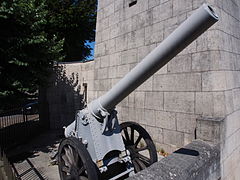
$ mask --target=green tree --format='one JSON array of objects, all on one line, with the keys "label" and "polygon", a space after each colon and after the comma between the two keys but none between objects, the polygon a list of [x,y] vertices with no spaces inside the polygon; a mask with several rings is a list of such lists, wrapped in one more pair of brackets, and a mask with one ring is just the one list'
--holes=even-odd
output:
[{"label": "green tree", "polygon": [[56,0],[3,0],[0,5],[0,22],[1,26],[0,31],[0,80],[1,84],[0,97],[0,108],[12,106],[18,106],[23,103],[27,99],[37,97],[38,89],[40,85],[44,85],[49,75],[49,69],[53,66],[53,61],[74,60],[82,60],[90,54],[90,47],[85,45],[86,40],[94,41],[95,29],[96,5],[96,1],[82,1],[76,2]]},{"label": "green tree", "polygon": [[76,1],[70,0],[49,0],[51,1],[46,1],[48,6],[49,14],[48,18],[49,26],[48,28],[51,35],[56,35],[59,39],[64,39],[64,43],[63,50],[65,57],[64,61],[79,61],[83,60],[90,55],[91,51],[91,47],[85,44],[87,41],[92,42],[95,38],[96,14],[97,4],[97,0],[74,0]]}]

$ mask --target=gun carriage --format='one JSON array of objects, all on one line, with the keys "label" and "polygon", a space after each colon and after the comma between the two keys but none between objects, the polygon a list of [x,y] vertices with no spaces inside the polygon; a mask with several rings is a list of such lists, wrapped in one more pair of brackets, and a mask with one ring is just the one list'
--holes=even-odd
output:
[{"label": "gun carriage", "polygon": [[127,177],[149,166],[157,161],[157,154],[155,146],[150,136],[146,130],[138,124],[134,122],[125,122],[119,125],[117,116],[116,105],[173,58],[216,22],[218,21],[218,17],[210,6],[204,4],[198,9],[162,42],[122,79],[105,94],[87,105],[85,109],[77,111],[75,121],[70,124],[65,130],[65,139],[60,143],[58,155],[58,161],[59,171],[61,179],[80,179],[85,180],[110,179],[112,180]]}]

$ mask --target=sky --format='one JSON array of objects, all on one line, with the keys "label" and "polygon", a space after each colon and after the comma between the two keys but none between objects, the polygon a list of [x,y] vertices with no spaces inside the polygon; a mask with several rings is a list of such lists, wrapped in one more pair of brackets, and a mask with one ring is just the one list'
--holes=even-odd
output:
[{"label": "sky", "polygon": [[87,60],[91,60],[94,59],[94,52],[95,42],[90,42],[92,43],[88,42],[86,44],[90,46],[92,48],[91,53],[91,54],[88,58],[87,56]]}]

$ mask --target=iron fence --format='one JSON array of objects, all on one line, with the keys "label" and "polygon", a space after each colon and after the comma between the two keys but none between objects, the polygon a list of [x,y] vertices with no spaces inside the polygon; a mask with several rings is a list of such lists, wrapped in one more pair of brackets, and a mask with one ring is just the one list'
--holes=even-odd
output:
[{"label": "iron fence", "polygon": [[13,146],[23,142],[27,140],[31,136],[38,132],[40,127],[38,109],[30,105],[31,106],[26,106],[22,108],[18,108],[9,110],[1,113],[0,116],[0,147],[5,148],[13,147]]}]

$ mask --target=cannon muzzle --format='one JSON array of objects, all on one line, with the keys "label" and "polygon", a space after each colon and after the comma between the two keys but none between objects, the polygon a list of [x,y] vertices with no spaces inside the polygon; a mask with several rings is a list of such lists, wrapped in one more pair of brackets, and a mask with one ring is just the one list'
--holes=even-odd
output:
[{"label": "cannon muzzle", "polygon": [[185,21],[172,33],[163,41],[135,67],[122,79],[115,85],[105,94],[89,104],[89,108],[91,112],[95,117],[100,118],[104,116],[105,112],[109,112],[120,102],[133,91],[138,87],[145,81],[166,64],[174,57],[179,53],[204,32],[216,22],[218,21],[218,17],[210,6],[204,4],[198,9]]}]

